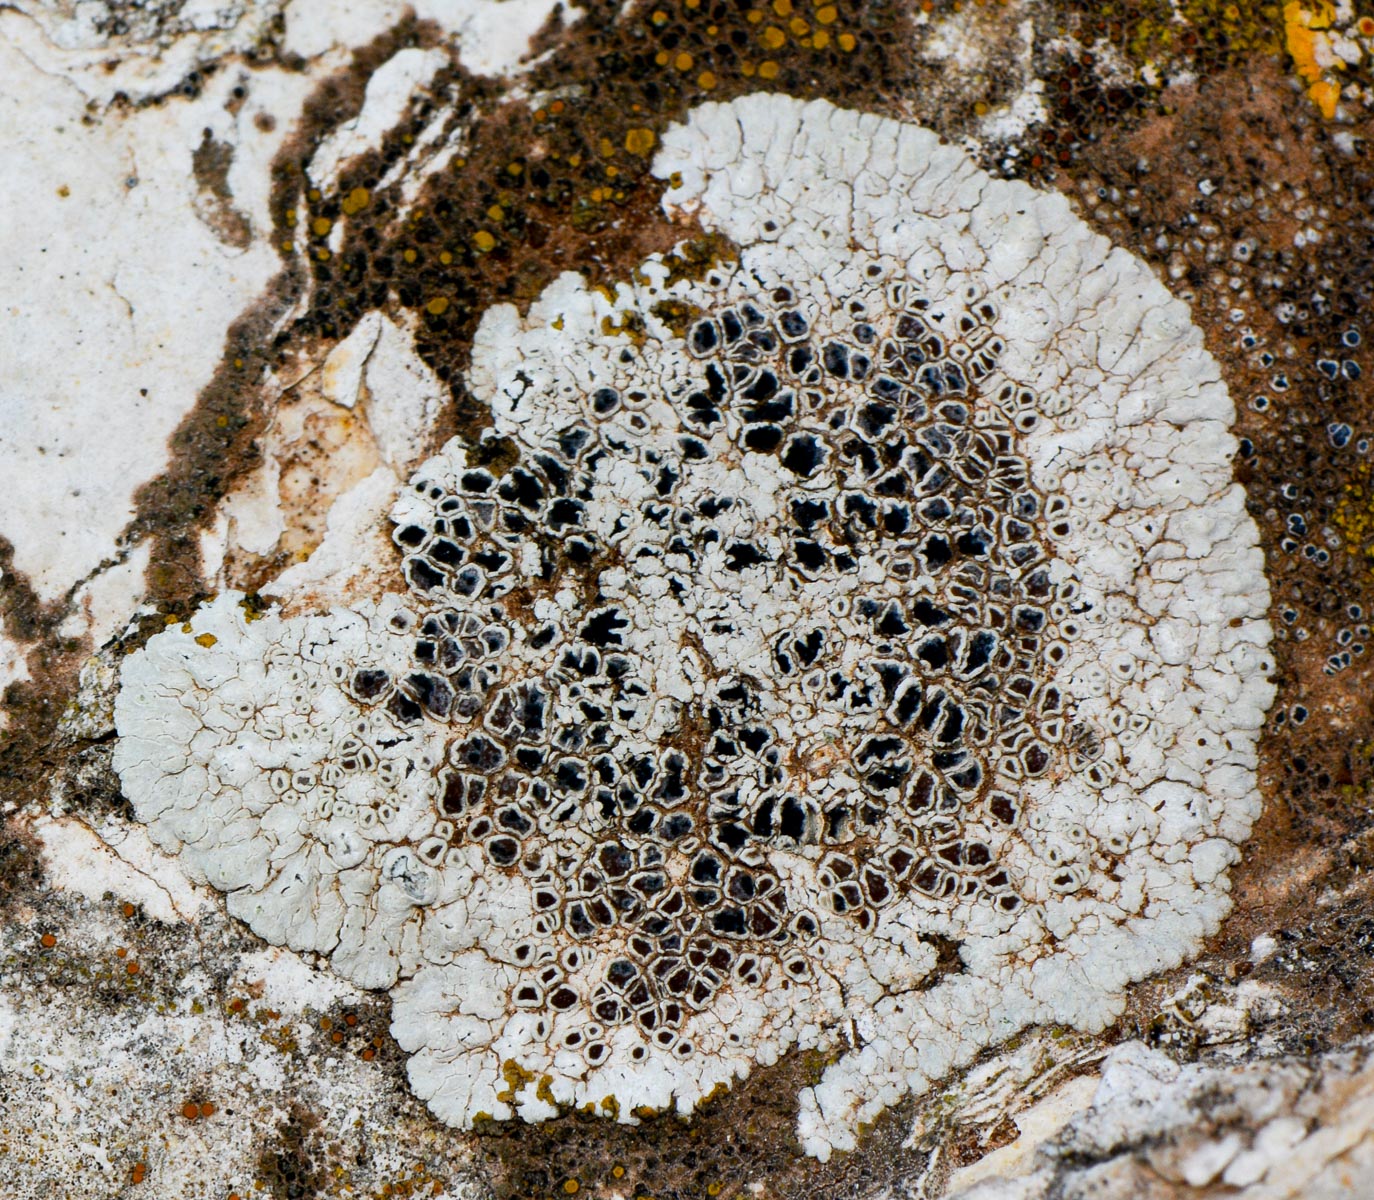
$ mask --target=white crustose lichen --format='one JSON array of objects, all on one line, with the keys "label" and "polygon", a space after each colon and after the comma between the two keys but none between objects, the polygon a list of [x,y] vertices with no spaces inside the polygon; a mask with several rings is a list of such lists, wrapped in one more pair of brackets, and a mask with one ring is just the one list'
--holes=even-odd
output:
[{"label": "white crustose lichen", "polygon": [[685,280],[651,257],[612,295],[565,274],[523,315],[505,305],[484,314],[468,382],[495,422],[480,447],[453,441],[418,471],[392,507],[398,586],[374,603],[306,617],[249,616],[233,594],[152,640],[123,666],[116,764],[138,815],[191,872],[227,892],[229,909],[270,942],[322,953],[350,981],[393,991],[393,1024],[417,1091],[452,1125],[589,1105],[627,1121],[640,1106],[688,1111],[717,1087],[798,1048],[835,1052],[833,1064],[801,1097],[800,1135],[814,1155],[852,1146],[860,1123],[1033,1022],[1100,1028],[1119,1012],[1125,984],[1182,961],[1227,911],[1227,871],[1258,812],[1255,741],[1271,694],[1263,559],[1230,466],[1232,405],[1196,326],[1143,264],[1088,230],[1062,197],[994,179],[922,128],[774,95],[700,107],[666,135],[654,170],[670,183],[665,202],[740,247],[737,259]]}]

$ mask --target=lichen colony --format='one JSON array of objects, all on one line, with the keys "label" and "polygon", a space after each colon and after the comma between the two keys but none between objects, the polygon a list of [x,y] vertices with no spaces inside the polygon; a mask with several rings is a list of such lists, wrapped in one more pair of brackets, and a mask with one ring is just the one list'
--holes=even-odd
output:
[{"label": "lichen colony", "polygon": [[1183,960],[1227,910],[1226,870],[1256,816],[1255,741],[1271,692],[1262,555],[1231,471],[1230,400],[1187,312],[1139,261],[1087,230],[1062,198],[994,179],[924,129],[777,95],[701,107],[668,134],[655,165],[669,204],[740,249],[691,279],[653,257],[612,294],[565,274],[523,315],[507,305],[488,310],[474,343],[469,385],[494,416],[480,453],[456,439],[420,468],[393,505],[397,590],[371,604],[302,617],[252,613],[231,593],[149,642],[123,669],[116,765],[139,818],[267,941],[328,955],[335,970],[363,986],[394,989],[393,1034],[409,1053],[411,1083],[445,1122],[548,1117],[571,1105],[630,1120],[640,1108],[690,1110],[715,1089],[795,1048],[829,1052],[832,1064],[801,1098],[800,1134],[812,1154],[852,1146],[858,1123],[1032,1022],[1100,1028],[1118,1011],[1125,984]]}]

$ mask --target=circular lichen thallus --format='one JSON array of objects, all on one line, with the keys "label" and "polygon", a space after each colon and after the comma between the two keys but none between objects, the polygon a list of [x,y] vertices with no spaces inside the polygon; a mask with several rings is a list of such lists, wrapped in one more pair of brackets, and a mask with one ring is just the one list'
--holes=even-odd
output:
[{"label": "circular lichen thallus", "polygon": [[393,991],[393,1030],[417,1092],[451,1125],[585,1108],[624,1121],[697,1103],[796,1048],[827,1052],[831,1065],[800,1096],[799,1136],[812,1155],[853,1147],[860,1123],[1031,1023],[1100,1029],[1119,1012],[1126,984],[1183,960],[1227,911],[1226,873],[1258,812],[1254,743],[1272,694],[1261,551],[1232,473],[1231,401],[1188,313],[1141,263],[1088,230],[1060,196],[993,179],[926,129],[763,94],[701,109],[632,153],[651,153],[666,199],[738,251],[685,278],[660,254],[613,290],[565,274],[527,309],[494,306],[477,328],[467,386],[492,411],[489,456],[453,440],[401,487],[391,511],[397,584],[373,602],[311,616],[247,615],[227,594],[125,660],[116,711],[120,779],[153,836],[268,941],[321,951],[352,982]]}]

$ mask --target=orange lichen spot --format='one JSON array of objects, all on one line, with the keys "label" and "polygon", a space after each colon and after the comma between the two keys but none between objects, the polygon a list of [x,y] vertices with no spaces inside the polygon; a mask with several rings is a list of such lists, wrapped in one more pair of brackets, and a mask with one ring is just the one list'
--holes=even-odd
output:
[{"label": "orange lichen spot", "polygon": [[236,998],[231,1000],[227,1007],[230,1012],[237,1013],[243,1011],[245,1004],[241,998]]},{"label": "orange lichen spot", "polygon": [[830,44],[830,35],[825,29],[817,30],[812,39],[811,45],[816,49],[823,49]]},{"label": "orange lichen spot", "polygon": [[122,905],[122,910],[123,914],[126,919],[131,918],[135,915],[136,908],[132,903],[126,902]]},{"label": "orange lichen spot", "polygon": [[347,1026],[351,1028],[357,1025],[358,1021],[356,1014],[350,1014],[352,1013],[346,1015],[344,1019]]},{"label": "orange lichen spot", "polygon": [[207,632],[197,636],[194,640],[199,645],[204,648],[210,648],[217,644],[218,639],[214,635]]},{"label": "orange lichen spot", "polygon": [[369,1047],[363,1050],[360,1056],[363,1061],[370,1062],[375,1058],[375,1050]]},{"label": "orange lichen spot", "polygon": [[851,52],[857,47],[857,39],[853,34],[847,33],[841,33],[837,39],[837,43],[840,49],[845,52]]},{"label": "orange lichen spot", "polygon": [[780,17],[785,17],[789,15],[793,12],[793,6],[791,0],[773,0],[772,6],[775,13]]},{"label": "orange lichen spot", "polygon": [[498,204],[493,204],[487,211],[487,215],[489,219],[495,222],[499,222],[503,220],[506,214],[504,209]]},{"label": "orange lichen spot", "polygon": [[147,1164],[141,1161],[134,1163],[131,1174],[131,1179],[134,1184],[141,1184],[146,1177],[147,1171]]},{"label": "orange lichen spot", "polygon": [[719,1196],[723,1189],[723,1185],[718,1181],[714,1181],[707,1185],[707,1195],[712,1197]]},{"label": "orange lichen spot", "polygon": [[685,0],[685,6],[690,10],[694,10],[700,7],[700,0]]},{"label": "orange lichen spot", "polygon": [[614,1164],[611,1170],[611,1175],[616,1179],[623,1178],[626,1173],[626,1170],[624,1166],[620,1164]]},{"label": "orange lichen spot", "polygon": [[513,177],[518,177],[522,175],[524,171],[524,165],[518,162],[512,162],[507,165],[506,169],[507,173]]},{"label": "orange lichen spot", "polygon": [[128,952],[127,948],[122,946],[115,949],[115,953],[117,958],[123,959],[127,957]]},{"label": "orange lichen spot", "polygon": [[789,23],[789,31],[796,37],[801,38],[806,36],[810,31],[810,27],[805,21],[798,17],[794,17]]},{"label": "orange lichen spot", "polygon": [[312,202],[318,202],[321,198],[321,194],[319,190],[314,188],[310,188],[307,193],[307,199]]},{"label": "orange lichen spot", "polygon": [[700,87],[705,90],[711,90],[715,88],[718,82],[717,78],[713,72],[708,70],[702,72],[698,77],[697,82]]},{"label": "orange lichen spot", "polygon": [[402,256],[404,261],[408,264],[412,264],[417,261],[418,255],[414,249],[406,249]]},{"label": "orange lichen spot", "polygon": [[328,1016],[324,1016],[319,1019],[319,1028],[324,1031],[328,1031],[332,1028],[333,1022]]},{"label": "orange lichen spot", "polygon": [[658,66],[667,66],[670,60],[670,54],[665,50],[659,50],[655,56],[655,61]]},{"label": "orange lichen spot", "polygon": [[332,221],[328,218],[320,216],[314,219],[311,224],[312,232],[317,236],[323,237],[329,233],[332,228]]},{"label": "orange lichen spot", "polygon": [[653,148],[656,142],[656,136],[651,129],[642,127],[630,129],[626,134],[625,141],[625,148],[627,152],[639,156],[647,155]]},{"label": "orange lichen spot", "polygon": [[673,61],[674,68],[680,72],[685,72],[690,71],[695,61],[693,57],[690,53],[684,51],[677,54]]},{"label": "orange lichen spot", "polygon": [[44,933],[40,939],[40,944],[43,948],[48,949],[55,947],[56,943],[56,937],[50,933]]},{"label": "orange lichen spot", "polygon": [[759,77],[766,80],[772,80],[779,74],[779,67],[777,63],[771,60],[767,60],[759,65],[758,70]]},{"label": "orange lichen spot", "polygon": [[580,1182],[575,1178],[569,1178],[562,1184],[562,1190],[564,1194],[569,1196],[577,1194],[580,1190]]},{"label": "orange lichen spot", "polygon": [[200,1114],[198,1105],[194,1102],[188,1101],[182,1107],[181,1114],[187,1121],[194,1121],[198,1119]]},{"label": "orange lichen spot", "polygon": [[284,251],[290,252],[293,248],[293,243],[289,239],[281,242],[279,247]]},{"label": "orange lichen spot", "polygon": [[495,247],[496,243],[496,239],[494,235],[485,230],[479,230],[474,234],[472,239],[474,247],[480,252],[487,253]]},{"label": "orange lichen spot", "polygon": [[437,316],[443,315],[448,309],[450,303],[447,297],[442,296],[438,296],[431,299],[426,305],[426,310],[430,315]]},{"label": "orange lichen spot", "polygon": [[618,176],[619,172],[619,168],[612,164],[605,166],[605,173],[608,178],[614,178]]},{"label": "orange lichen spot", "polygon": [[742,60],[740,64],[740,69],[742,74],[747,77],[751,77],[756,74],[757,68],[753,62],[746,60]]},{"label": "orange lichen spot", "polygon": [[662,10],[655,10],[651,15],[651,23],[657,26],[662,26],[667,24],[669,20],[669,14]]},{"label": "orange lichen spot", "polygon": [[980,100],[974,103],[974,111],[977,116],[985,116],[990,110],[989,105],[984,101]]},{"label": "orange lichen spot", "polygon": [[329,260],[331,256],[331,252],[326,247],[320,247],[316,249],[315,254],[318,261],[324,262]]},{"label": "orange lichen spot", "polygon": [[222,414],[216,417],[216,426],[219,428],[227,428],[228,424],[228,417]]},{"label": "orange lichen spot", "polygon": [[770,25],[764,28],[760,34],[760,41],[767,48],[771,50],[779,49],[786,44],[786,35],[779,27]]},{"label": "orange lichen spot", "polygon": [[440,253],[439,260],[442,265],[450,265],[453,261],[453,254],[446,250]]},{"label": "orange lichen spot", "polygon": [[1335,115],[1340,96],[1340,86],[1332,80],[1323,80],[1311,85],[1308,90],[1309,97],[1326,119],[1331,120]]},{"label": "orange lichen spot", "polygon": [[835,5],[825,5],[817,10],[815,14],[815,18],[817,22],[823,25],[833,24],[838,17],[838,11]]},{"label": "orange lichen spot", "polygon": [[60,198],[68,198],[70,195],[70,188],[65,184],[58,187],[57,193]]},{"label": "orange lichen spot", "polygon": [[135,962],[129,962],[126,966],[126,971],[129,976],[134,976],[138,975],[141,969],[139,963]]},{"label": "orange lichen spot", "polygon": [[565,111],[566,106],[564,101],[560,99],[554,101],[550,106],[551,113],[556,116]]},{"label": "orange lichen spot", "polygon": [[1357,23],[1357,29],[1359,34],[1364,37],[1374,37],[1374,17],[1370,17],[1366,16],[1359,19]]},{"label": "orange lichen spot", "polygon": [[764,19],[764,13],[759,10],[751,10],[747,15],[748,22],[752,24],[760,24]]},{"label": "orange lichen spot", "polygon": [[205,1119],[211,1116],[217,1111],[217,1107],[213,1102],[205,1101],[200,1104],[199,1109],[199,1115],[201,1119]]}]

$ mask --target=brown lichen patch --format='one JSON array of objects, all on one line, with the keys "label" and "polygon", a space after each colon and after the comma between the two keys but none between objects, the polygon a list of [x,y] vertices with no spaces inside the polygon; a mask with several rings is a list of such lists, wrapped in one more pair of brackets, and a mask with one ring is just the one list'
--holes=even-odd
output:
[{"label": "brown lichen patch", "polygon": [[211,130],[207,128],[192,155],[192,167],[198,190],[196,212],[221,242],[236,249],[245,249],[251,240],[252,232],[249,220],[235,205],[228,178],[233,159],[233,146],[213,137]]},{"label": "brown lichen patch", "polygon": [[825,1061],[819,1054],[790,1054],[774,1067],[755,1071],[748,1080],[706,1104],[689,1119],[667,1114],[637,1114],[639,1125],[612,1124],[604,1114],[576,1113],[535,1126],[489,1123],[481,1127],[477,1145],[479,1160],[487,1165],[496,1199],[563,1194],[564,1181],[575,1180],[580,1194],[595,1197],[613,1195],[653,1197],[657,1200],[694,1200],[711,1195],[731,1199],[759,1193],[777,1197],[856,1195],[916,1169],[925,1161],[922,1152],[903,1149],[901,1144],[910,1128],[910,1103],[884,1115],[868,1134],[863,1154],[839,1155],[825,1166],[803,1156],[794,1135],[798,1090],[816,1081]]}]

